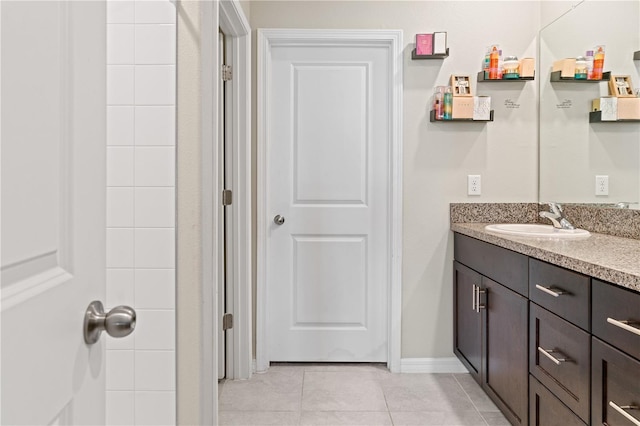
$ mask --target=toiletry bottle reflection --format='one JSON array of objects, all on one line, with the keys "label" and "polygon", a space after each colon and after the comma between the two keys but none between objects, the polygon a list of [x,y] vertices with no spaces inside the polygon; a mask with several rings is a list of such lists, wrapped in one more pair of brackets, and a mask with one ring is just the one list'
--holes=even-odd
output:
[{"label": "toiletry bottle reflection", "polygon": [[605,56],[604,46],[597,46],[594,54],[593,77],[594,80],[601,80],[603,77],[603,67]]},{"label": "toiletry bottle reflection", "polygon": [[451,120],[452,118],[452,113],[453,95],[453,91],[451,86],[448,86],[445,91],[444,96],[444,110],[443,119],[446,120]]}]

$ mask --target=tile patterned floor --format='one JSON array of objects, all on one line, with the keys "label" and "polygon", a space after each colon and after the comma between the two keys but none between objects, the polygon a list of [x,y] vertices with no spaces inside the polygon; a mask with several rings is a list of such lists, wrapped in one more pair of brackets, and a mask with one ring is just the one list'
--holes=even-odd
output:
[{"label": "tile patterned floor", "polygon": [[390,374],[383,365],[370,364],[358,365],[329,364],[323,365],[273,365],[266,373],[256,374],[248,381],[227,381],[219,384],[219,424],[242,426],[265,425],[334,425],[375,426],[382,425],[495,426],[510,425],[469,374]]}]

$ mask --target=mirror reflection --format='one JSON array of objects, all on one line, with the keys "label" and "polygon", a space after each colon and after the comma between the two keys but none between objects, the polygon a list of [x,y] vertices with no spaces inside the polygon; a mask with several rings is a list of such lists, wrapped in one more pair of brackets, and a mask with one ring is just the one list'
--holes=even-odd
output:
[{"label": "mirror reflection", "polygon": [[640,208],[640,122],[588,122],[593,99],[609,95],[608,81],[550,82],[550,75],[555,61],[583,56],[598,46],[605,46],[604,71],[617,76],[629,76],[635,93],[640,86],[640,60],[634,60],[634,52],[640,51],[640,1],[586,1],[577,4],[541,30],[539,58],[540,68],[539,88],[540,92],[539,135],[539,200],[567,203],[594,203],[602,206]]}]

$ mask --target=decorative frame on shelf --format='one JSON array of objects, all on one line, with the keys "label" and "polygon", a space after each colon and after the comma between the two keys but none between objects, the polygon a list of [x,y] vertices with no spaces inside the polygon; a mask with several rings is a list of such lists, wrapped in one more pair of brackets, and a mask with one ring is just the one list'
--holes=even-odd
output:
[{"label": "decorative frame on shelf", "polygon": [[470,81],[470,76],[462,75],[451,75],[450,81],[450,85],[453,90],[453,96],[469,97],[473,96]]},{"label": "decorative frame on shelf", "polygon": [[610,81],[611,71],[603,72],[602,79],[597,80],[589,79],[576,79],[573,77],[561,77],[561,71],[553,71],[550,75],[550,82],[563,82],[586,83],[596,83],[604,81]]},{"label": "decorative frame on shelf", "polygon": [[620,97],[635,97],[635,95],[631,81],[631,77],[628,75],[623,76],[619,75],[611,75],[609,82],[609,91],[611,96]]},{"label": "decorative frame on shelf", "polygon": [[635,51],[633,55],[633,60],[640,60],[640,51]]}]

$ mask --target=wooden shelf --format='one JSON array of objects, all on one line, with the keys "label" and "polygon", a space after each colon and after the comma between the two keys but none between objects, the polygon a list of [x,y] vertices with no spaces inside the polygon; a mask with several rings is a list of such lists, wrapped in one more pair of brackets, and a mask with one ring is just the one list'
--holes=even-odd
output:
[{"label": "wooden shelf", "polygon": [[563,82],[586,83],[596,83],[606,81],[608,82],[610,79],[611,72],[603,72],[603,76],[602,79],[598,80],[578,79],[561,77],[561,71],[556,71],[551,73],[550,80],[552,82]]},{"label": "wooden shelf", "polygon": [[633,56],[633,60],[640,60],[640,51],[635,51]]},{"label": "wooden shelf", "polygon": [[589,113],[589,122],[592,123],[640,123],[640,119],[632,119],[612,120],[604,120],[604,122],[601,118],[601,111],[594,111]]},{"label": "wooden shelf", "polygon": [[412,59],[415,60],[421,60],[444,59],[448,57],[449,55],[449,48],[446,49],[446,54],[423,55],[418,55],[416,54],[416,50],[415,47],[412,51]]},{"label": "wooden shelf", "polygon": [[484,71],[480,71],[477,75],[477,81],[480,82],[499,82],[503,83],[510,82],[531,81],[532,81],[536,78],[534,77],[522,77],[510,79],[491,79],[485,78],[485,73]]},{"label": "wooden shelf", "polygon": [[493,122],[494,120],[494,110],[490,110],[490,119],[488,120],[461,119],[440,120],[436,120],[435,117],[435,111],[431,109],[430,114],[430,122],[439,123],[446,123],[450,122],[461,123],[478,123]]}]

